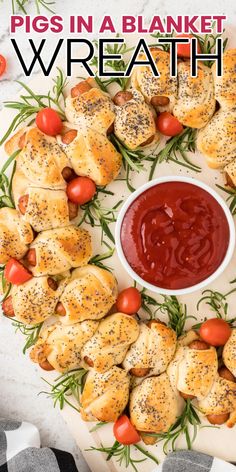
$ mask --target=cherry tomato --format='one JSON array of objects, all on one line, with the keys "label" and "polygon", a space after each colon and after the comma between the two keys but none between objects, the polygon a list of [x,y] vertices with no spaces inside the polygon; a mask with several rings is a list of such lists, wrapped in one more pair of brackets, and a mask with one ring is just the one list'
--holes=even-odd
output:
[{"label": "cherry tomato", "polygon": [[125,289],[119,293],[116,303],[117,308],[119,312],[122,312],[126,314],[134,314],[138,312],[138,311],[141,307],[142,302],[141,295],[138,289],[134,287],[130,287],[126,289]]},{"label": "cherry tomato", "polygon": [[56,136],[56,135],[61,133],[62,127],[63,126],[62,121],[59,115],[56,111],[51,108],[44,108],[38,112],[36,118],[36,124],[37,126],[40,130],[41,131],[47,135],[52,136]]},{"label": "cherry tomato", "polygon": [[0,54],[0,76],[3,75],[6,69],[6,65],[7,65],[5,57]]},{"label": "cherry tomato", "polygon": [[158,129],[163,135],[168,136],[175,136],[179,134],[183,131],[183,127],[179,120],[170,113],[168,112],[163,112],[158,115],[156,124]]},{"label": "cherry tomato", "polygon": [[82,205],[86,203],[92,199],[96,192],[96,186],[94,182],[90,178],[86,177],[77,177],[69,182],[67,186],[67,193],[68,199],[72,202],[77,204]]},{"label": "cherry tomato", "polygon": [[122,415],[114,424],[113,428],[113,432],[115,437],[118,442],[124,445],[129,445],[138,443],[141,439],[139,434],[132,424],[131,424],[130,420],[126,415]]},{"label": "cherry tomato", "polygon": [[222,346],[226,343],[229,338],[231,334],[231,329],[229,325],[225,320],[217,318],[213,318],[206,321],[201,325],[200,331],[200,335],[203,340],[209,344],[213,346]]},{"label": "cherry tomato", "polygon": [[[189,58],[191,53],[190,54],[191,48],[191,44],[189,43],[185,43],[187,44],[178,44],[177,49],[177,56]],[[193,38],[193,35],[189,34],[180,34],[175,37],[177,38]],[[198,42],[197,48],[197,52],[201,54],[201,50],[200,45]]]},{"label": "cherry tomato", "polygon": [[5,277],[8,282],[13,284],[18,285],[22,284],[29,280],[33,277],[32,275],[20,262],[13,258],[11,258],[7,263],[5,267],[4,275]]}]

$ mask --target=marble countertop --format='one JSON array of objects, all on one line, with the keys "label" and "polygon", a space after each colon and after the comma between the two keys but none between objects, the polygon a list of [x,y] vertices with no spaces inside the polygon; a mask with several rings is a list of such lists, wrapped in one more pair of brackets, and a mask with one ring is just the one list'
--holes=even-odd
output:
[{"label": "marble countertop", "polygon": [[[43,395],[38,396],[39,392],[44,389],[44,382],[39,376],[37,367],[30,362],[27,355],[21,354],[21,341],[19,332],[15,335],[10,322],[6,319],[0,318],[0,325],[0,413],[1,417],[21,419],[32,422],[39,428],[43,445],[64,449],[73,453],[78,465],[80,472],[87,472],[88,469],[74,440],[71,436],[57,408],[53,410],[52,401]],[[96,0],[57,0],[55,4],[56,12],[66,18],[70,13],[81,15],[93,14],[97,17],[101,17],[105,14],[111,14],[117,21],[122,14],[143,15],[148,19],[155,14],[162,15],[173,14],[227,14],[231,24],[236,17],[236,4],[228,0],[182,0],[181,4],[176,0],[122,0],[104,0],[100,3]],[[0,53],[7,57],[8,63],[7,73],[0,79],[0,109],[3,105],[3,102],[12,98],[21,87],[14,80],[23,80],[27,82],[31,78],[25,78],[21,68],[12,52],[12,47],[9,37],[9,16],[11,12],[11,1],[4,0],[0,5]],[[21,46],[25,58],[29,57],[30,51],[27,37],[21,35]],[[51,35],[50,47],[45,51],[45,58],[49,58],[58,39],[57,35]],[[34,11],[32,0],[31,12]],[[36,67],[34,74],[39,71]],[[66,30],[63,37],[67,36]],[[29,37],[35,38],[34,34]]]}]

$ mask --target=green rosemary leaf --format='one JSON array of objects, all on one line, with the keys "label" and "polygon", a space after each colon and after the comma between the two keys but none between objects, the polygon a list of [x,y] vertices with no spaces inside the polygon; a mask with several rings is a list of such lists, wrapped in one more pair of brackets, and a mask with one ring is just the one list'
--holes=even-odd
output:
[{"label": "green rosemary leaf", "polygon": [[204,302],[208,305],[215,314],[217,318],[223,319],[229,323],[231,325],[233,325],[235,321],[235,318],[228,319],[228,304],[227,299],[230,295],[236,291],[236,288],[235,288],[223,294],[217,291],[212,290],[208,289],[202,292],[202,296],[203,295],[197,304],[197,310],[199,310],[201,304]]},{"label": "green rosemary leaf", "polygon": [[40,333],[43,323],[39,323],[35,325],[26,325],[23,323],[19,321],[14,320],[12,323],[13,328],[14,326],[16,332],[19,331],[25,336],[25,344],[23,348],[23,353],[25,354],[27,350],[35,344],[39,337]]},{"label": "green rosemary leaf", "polygon": [[95,426],[90,429],[89,432],[91,432],[91,433],[96,431],[105,425],[109,423],[105,422],[98,422]]},{"label": "green rosemary leaf", "polygon": [[101,254],[98,254],[94,256],[90,259],[89,263],[92,264],[96,265],[96,266],[106,270],[111,271],[111,269],[110,267],[105,265],[102,261],[106,260],[112,257],[114,253],[115,249],[114,247],[113,249],[111,249],[105,253]]}]

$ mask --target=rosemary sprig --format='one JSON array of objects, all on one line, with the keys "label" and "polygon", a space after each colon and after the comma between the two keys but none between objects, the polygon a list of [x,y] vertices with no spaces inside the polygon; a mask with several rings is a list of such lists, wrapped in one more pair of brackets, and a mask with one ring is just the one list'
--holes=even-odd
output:
[{"label": "rosemary sprig", "polygon": [[94,432],[96,431],[105,425],[109,423],[105,422],[101,422],[103,421],[96,423],[97,424],[88,431],[90,432]]},{"label": "rosemary sprig", "polygon": [[104,206],[102,201],[100,199],[100,194],[109,195],[114,195],[114,193],[110,191],[103,187],[97,187],[97,191],[95,195],[92,200],[85,204],[81,206],[83,213],[82,217],[78,225],[79,226],[84,222],[94,227],[101,227],[101,244],[107,244],[104,238],[106,235],[110,241],[114,244],[115,242],[114,237],[110,229],[110,224],[116,221],[116,214],[120,205],[122,202],[122,200],[118,201],[112,208]]},{"label": "rosemary sprig", "polygon": [[[166,433],[147,433],[147,436],[158,438],[158,442],[164,441],[163,448],[164,453],[167,454],[170,445],[171,450],[174,451],[176,450],[176,442],[180,436],[185,435],[186,444],[188,449],[192,449],[192,446],[197,434],[198,428],[201,423],[200,419],[194,407],[189,399],[186,402],[185,407],[181,415],[177,418],[176,422],[172,425]],[[190,427],[193,427],[193,431],[191,435]]]},{"label": "rosemary sprig", "polygon": [[186,320],[192,318],[196,318],[193,316],[187,315],[187,308],[186,304],[183,304],[179,302],[176,296],[172,296],[162,295],[164,299],[164,303],[159,303],[156,312],[159,311],[163,314],[167,315],[169,319],[168,325],[175,331],[178,337],[182,335],[184,331]]},{"label": "rosemary sprig", "polygon": [[89,264],[91,264],[95,265],[100,268],[103,269],[110,271],[111,271],[111,268],[103,263],[102,261],[106,260],[112,257],[114,253],[115,249],[114,247],[113,249],[111,249],[105,253],[101,254],[98,254],[94,256],[90,259]]},{"label": "rosemary sprig", "polygon": [[10,101],[4,102],[5,107],[8,108],[13,109],[18,111],[17,115],[13,119],[11,124],[3,137],[0,141],[0,146],[4,143],[11,133],[17,129],[20,125],[31,118],[30,122],[27,124],[30,124],[37,113],[42,109],[46,107],[54,107],[63,120],[65,120],[65,115],[64,110],[61,104],[62,99],[64,104],[64,98],[63,91],[66,84],[66,79],[65,79],[62,71],[58,67],[58,75],[54,80],[54,84],[52,88],[47,95],[35,94],[25,83],[18,81],[16,82],[21,85],[26,94],[23,94],[20,96],[21,100],[17,101]]},{"label": "rosemary sprig", "polygon": [[138,443],[133,446],[142,453],[146,457],[142,459],[133,459],[131,455],[132,449],[130,445],[123,445],[117,441],[110,447],[104,447],[101,443],[101,447],[97,448],[93,446],[85,451],[97,451],[102,452],[107,454],[106,460],[109,461],[113,457],[117,457],[117,461],[121,467],[124,463],[124,465],[127,469],[130,465],[135,472],[139,472],[135,464],[143,462],[148,458],[155,462],[156,464],[160,464],[157,458],[142,447]]},{"label": "rosemary sprig", "polygon": [[45,394],[53,399],[53,404],[55,408],[58,403],[61,410],[62,410],[66,404],[73,408],[78,412],[81,411],[72,404],[68,397],[73,396],[77,401],[80,406],[80,396],[83,391],[85,381],[88,371],[82,368],[78,368],[70,371],[57,377],[54,384],[52,384],[45,379],[43,379],[51,388],[51,392],[45,391],[40,392],[40,394]]},{"label": "rosemary sprig", "polygon": [[[202,54],[213,54],[215,53],[216,45],[216,39],[221,38],[222,34],[216,34],[210,33],[212,34],[206,34],[203,36],[195,34],[192,35],[198,40],[201,50]],[[203,61],[203,62],[206,66],[210,67],[213,65],[214,61],[208,60],[210,61]],[[226,47],[228,42],[228,38],[226,38],[223,42],[223,51],[224,51]],[[214,29],[215,22],[213,22],[212,27]]]},{"label": "rosemary sprig", "polygon": [[[17,13],[17,11],[18,11],[26,15],[27,13],[26,7],[30,4],[30,0],[11,0],[12,9],[12,13],[13,15]],[[37,14],[40,14],[40,8],[42,7],[49,11],[51,13],[56,13],[51,9],[51,5],[54,5],[55,3],[54,1],[48,2],[50,1],[42,0],[34,0],[35,5]]]},{"label": "rosemary sprig", "polygon": [[23,348],[23,353],[25,354],[28,349],[34,345],[38,339],[43,323],[39,323],[35,325],[26,325],[23,323],[19,321],[14,320],[11,325],[15,328],[15,332],[19,331],[24,335],[26,340],[25,344]]},{"label": "rosemary sprig", "polygon": [[159,37],[160,38],[170,38],[174,36],[174,32],[172,30],[172,33],[165,33],[167,34],[159,33],[159,32],[151,34],[152,37],[156,39],[157,39],[157,42],[153,44],[150,44],[147,46],[152,47],[158,47],[158,48],[163,50],[167,52],[169,52],[170,48],[170,44],[163,44],[158,42]]},{"label": "rosemary sprig", "polygon": [[[158,309],[159,305],[159,304],[156,299],[155,299],[148,294],[146,293],[146,289],[144,288],[140,291],[142,302],[141,308],[149,315],[149,318],[150,320],[154,318],[155,316],[156,310]],[[151,307],[155,307],[154,313]]]},{"label": "rosemary sprig", "polygon": [[[108,92],[108,87],[113,83],[118,84],[121,90],[125,90],[129,81],[129,77],[112,77],[103,80],[98,76],[97,71],[94,78],[99,86],[103,91]],[[121,55],[123,56],[134,49],[134,47],[128,48],[125,42],[121,44],[117,43],[113,44],[107,44],[105,48],[105,52],[110,55]],[[116,60],[110,59],[105,61],[105,66],[111,70],[118,72],[122,72],[126,70],[128,63],[123,59]],[[95,55],[90,63],[90,65],[97,68],[98,64],[98,56]],[[98,47],[98,43],[95,39],[94,43],[97,49]],[[119,37],[119,35],[116,36]]]},{"label": "rosemary sprig", "polygon": [[11,290],[12,284],[7,282],[4,275],[5,265],[0,267],[0,280],[3,296],[3,297],[0,302],[1,303],[7,298]]},{"label": "rosemary sprig", "polygon": [[15,169],[15,163],[16,165],[15,161],[12,172],[10,180],[5,173],[7,169],[12,163],[15,159],[18,154],[19,154],[20,150],[17,150],[9,157],[3,166],[0,172],[0,189],[2,193],[2,195],[0,195],[0,208],[5,207],[15,208],[15,207],[12,195],[12,180],[14,175]]},{"label": "rosemary sprig", "polygon": [[182,133],[167,140],[164,148],[159,151],[153,160],[149,176],[149,180],[152,180],[157,165],[165,161],[167,162],[171,161],[177,164],[185,167],[193,171],[197,172],[201,172],[201,168],[197,165],[191,162],[188,157],[186,153],[190,152],[194,153],[196,149],[196,130],[192,128],[186,127]]},{"label": "rosemary sprig", "polygon": [[[228,318],[228,306],[227,297],[236,291],[236,288],[233,289],[224,294],[220,293],[220,292],[209,289],[202,292],[203,297],[198,301],[197,306],[197,310],[199,310],[201,303],[204,302],[208,305],[215,314],[217,318],[219,318],[223,319],[229,323],[231,325],[233,325],[236,320],[236,317],[229,319]],[[201,322],[200,324],[194,326],[193,328],[197,329],[201,326]]]},{"label": "rosemary sprig", "polygon": [[230,202],[229,208],[232,214],[232,215],[236,215],[236,188],[229,188],[221,186],[217,184],[215,185],[221,190],[225,192],[228,196],[226,200],[228,202]]}]

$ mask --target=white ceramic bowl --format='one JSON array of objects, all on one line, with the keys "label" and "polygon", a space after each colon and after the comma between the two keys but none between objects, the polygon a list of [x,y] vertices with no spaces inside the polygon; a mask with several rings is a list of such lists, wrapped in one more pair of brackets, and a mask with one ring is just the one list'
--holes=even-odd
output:
[{"label": "white ceramic bowl", "polygon": [[[115,233],[116,247],[119,258],[123,266],[131,277],[140,285],[156,293],[167,295],[182,295],[194,292],[198,290],[201,290],[212,282],[221,275],[227,266],[233,254],[235,246],[235,226],[233,218],[228,207],[223,199],[210,187],[206,184],[198,180],[188,177],[167,176],[158,178],[147,183],[142,186],[129,196],[122,207],[119,213],[116,224]],[[142,279],[132,268],[129,264],[124,254],[122,247],[120,235],[121,235],[121,227],[123,219],[129,207],[137,197],[148,189],[161,183],[176,182],[180,182],[189,183],[197,186],[208,192],[219,204],[223,210],[229,225],[229,243],[227,251],[223,260],[214,273],[199,283],[186,288],[173,290],[162,288],[152,284]]]}]

